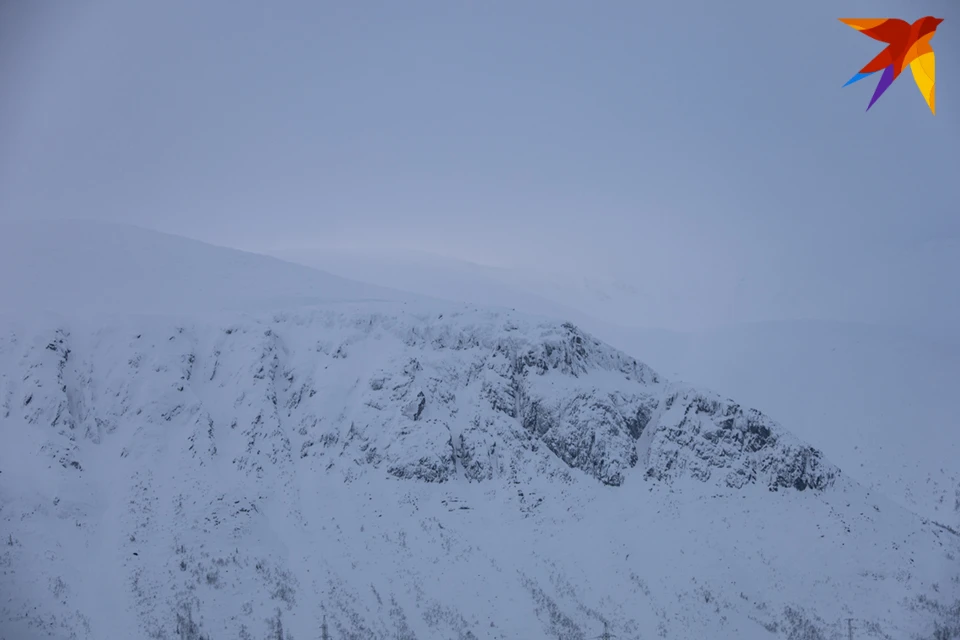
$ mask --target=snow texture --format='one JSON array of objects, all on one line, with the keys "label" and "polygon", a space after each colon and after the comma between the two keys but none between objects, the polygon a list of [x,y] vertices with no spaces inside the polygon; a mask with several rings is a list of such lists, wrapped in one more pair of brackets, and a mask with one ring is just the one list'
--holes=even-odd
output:
[{"label": "snow texture", "polygon": [[[657,317],[661,298],[615,279],[606,282],[575,277],[537,274],[528,269],[495,268],[419,253],[327,249],[284,251],[275,255],[345,276],[429,296],[487,306],[496,306],[572,321],[605,342],[640,358],[670,377],[719,392],[776,417],[798,436],[815,446],[853,478],[923,516],[960,529],[960,439],[954,396],[960,385],[960,344],[954,339],[920,334],[903,328],[821,320],[744,323],[701,331],[668,331],[649,328],[651,317]],[[663,292],[670,298],[681,292]]]},{"label": "snow texture", "polygon": [[[668,381],[645,365],[568,323],[432,301],[329,301],[268,311],[208,311],[163,315],[43,313],[28,307],[0,318],[0,638],[279,639],[331,638],[428,640],[594,638],[607,626],[621,638],[838,638],[852,618],[858,638],[928,638],[960,616],[960,538],[952,528],[928,521],[853,482],[815,450],[762,414],[718,395]],[[223,253],[197,257],[215,271]]]}]

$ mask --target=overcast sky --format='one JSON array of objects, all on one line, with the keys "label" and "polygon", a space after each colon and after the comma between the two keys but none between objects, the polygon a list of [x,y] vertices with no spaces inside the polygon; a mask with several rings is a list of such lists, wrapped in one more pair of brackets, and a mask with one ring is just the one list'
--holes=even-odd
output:
[{"label": "overcast sky", "polygon": [[[960,7],[952,0],[669,1],[597,0],[266,2],[261,0],[69,1],[0,1],[0,219],[85,217],[130,223],[246,249],[264,250],[321,243],[368,244],[425,250],[496,265],[513,264],[615,277],[633,284],[702,292],[682,299],[670,317],[724,310],[717,320],[804,316],[892,321],[946,329],[960,326]],[[928,13],[945,19],[932,43],[937,54],[937,117],[932,116],[908,72],[865,114],[876,80],[840,87],[884,46],[839,23],[837,17],[896,16],[912,21]]]}]

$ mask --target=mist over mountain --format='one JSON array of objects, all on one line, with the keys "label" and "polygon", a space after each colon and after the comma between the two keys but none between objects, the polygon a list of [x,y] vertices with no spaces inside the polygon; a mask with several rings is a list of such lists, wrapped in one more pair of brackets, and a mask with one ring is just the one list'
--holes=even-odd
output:
[{"label": "mist over mountain", "polygon": [[[851,620],[864,638],[928,637],[953,622],[960,595],[960,538],[953,527],[917,514],[859,483],[820,448],[792,434],[788,422],[716,393],[676,381],[573,323],[501,308],[420,298],[263,258],[160,234],[94,227],[19,227],[2,236],[25,260],[5,259],[19,274],[30,265],[31,243],[65,257],[63,282],[50,272],[47,290],[28,297],[22,284],[4,279],[0,323],[0,517],[2,522],[0,638],[312,638],[325,631],[332,638],[592,638],[607,628],[620,637],[829,638],[846,631]],[[121,297],[100,293],[103,263],[120,291],[146,291],[124,312]],[[181,302],[174,314],[149,306],[151,289]],[[56,307],[66,295],[87,303],[82,314]],[[114,233],[137,245],[142,250],[119,255]],[[217,274],[215,296],[207,296],[210,274]],[[184,263],[196,270],[197,278],[182,278]]]},{"label": "mist over mountain", "polygon": [[960,342],[892,326],[824,320],[752,322],[687,331],[659,329],[650,325],[644,311],[652,302],[632,288],[612,280],[605,283],[515,269],[494,268],[418,252],[343,250],[277,252],[282,256],[346,276],[435,297],[509,308],[571,320],[609,343],[643,359],[663,373],[748,402],[783,421],[791,430],[823,450],[848,473],[924,516],[960,526],[960,431],[951,427],[957,422],[952,390],[960,388]]}]

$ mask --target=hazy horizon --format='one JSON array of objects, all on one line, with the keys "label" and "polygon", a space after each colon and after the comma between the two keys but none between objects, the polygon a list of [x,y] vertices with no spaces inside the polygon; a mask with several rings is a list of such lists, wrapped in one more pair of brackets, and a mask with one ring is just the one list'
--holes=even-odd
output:
[{"label": "hazy horizon", "polygon": [[[639,290],[664,326],[694,317],[706,324],[773,319],[816,318],[901,324],[947,333],[960,326],[960,181],[960,90],[960,6],[941,0],[909,9],[893,1],[781,4],[747,0],[730,7],[714,3],[534,2],[480,6],[432,2],[344,4],[295,2],[267,7],[253,1],[145,4],[105,0],[86,3],[6,3],[0,10],[0,92],[12,98],[0,102],[0,220],[83,218],[122,222],[261,253],[304,246],[420,251],[488,265],[621,281]],[[912,20],[926,13],[946,18],[932,43],[938,58],[937,116],[931,115],[908,72],[865,114],[875,81],[840,87],[883,47],[837,21],[840,16],[894,15]]]}]

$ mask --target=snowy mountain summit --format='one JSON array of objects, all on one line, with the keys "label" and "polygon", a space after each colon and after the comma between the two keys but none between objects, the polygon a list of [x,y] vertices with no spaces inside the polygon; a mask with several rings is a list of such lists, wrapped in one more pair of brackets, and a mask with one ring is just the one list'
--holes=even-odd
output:
[{"label": "snowy mountain summit", "polygon": [[[855,623],[861,638],[926,638],[950,624],[960,597],[960,536],[866,491],[769,417],[721,397],[664,380],[647,366],[565,322],[421,300],[352,301],[317,301],[314,275],[311,305],[275,310],[181,313],[175,316],[10,313],[0,321],[0,511],[0,638],[292,639],[593,638],[606,627],[620,638],[831,638]],[[286,282],[286,295],[299,296],[295,283]]]}]

